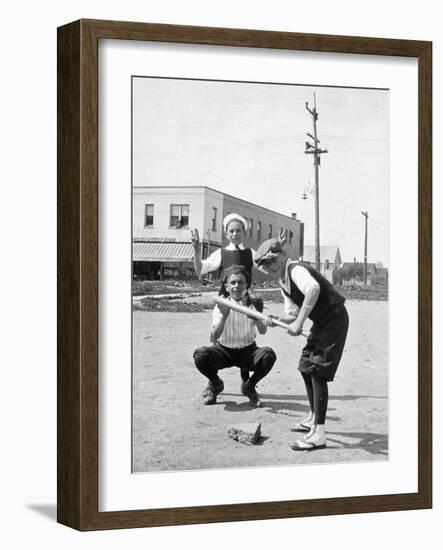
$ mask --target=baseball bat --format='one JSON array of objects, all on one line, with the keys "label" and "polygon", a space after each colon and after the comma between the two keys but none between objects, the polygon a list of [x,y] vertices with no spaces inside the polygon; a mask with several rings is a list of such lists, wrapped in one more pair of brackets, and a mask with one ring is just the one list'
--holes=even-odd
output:
[{"label": "baseball bat", "polygon": [[[213,297],[213,302],[217,304],[225,306],[230,309],[237,311],[253,319],[263,321],[269,317],[255,310],[251,309],[236,302],[227,300],[219,296]],[[288,330],[289,325],[283,322],[276,319],[272,319],[275,325]],[[308,336],[308,332],[302,330],[301,334],[306,337]]]}]

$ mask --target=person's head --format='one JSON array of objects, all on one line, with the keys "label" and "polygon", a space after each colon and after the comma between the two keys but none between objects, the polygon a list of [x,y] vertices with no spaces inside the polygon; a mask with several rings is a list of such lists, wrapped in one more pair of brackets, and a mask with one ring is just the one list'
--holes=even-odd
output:
[{"label": "person's head", "polygon": [[223,280],[223,284],[226,290],[228,295],[236,301],[240,301],[245,295],[250,284],[248,274],[244,267],[240,265],[233,265],[225,271],[225,274]]},{"label": "person's head", "polygon": [[248,224],[245,218],[235,213],[233,213],[226,216],[223,221],[223,226],[226,237],[230,243],[234,244],[241,244],[246,233],[248,228]]},{"label": "person's head", "polygon": [[279,278],[283,264],[286,262],[286,253],[283,248],[282,242],[277,239],[273,238],[263,242],[257,250],[254,256],[254,263],[257,268],[274,278]]}]

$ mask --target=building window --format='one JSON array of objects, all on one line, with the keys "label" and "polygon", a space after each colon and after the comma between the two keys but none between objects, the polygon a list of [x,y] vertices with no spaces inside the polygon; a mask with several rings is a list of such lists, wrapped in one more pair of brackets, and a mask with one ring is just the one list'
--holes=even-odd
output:
[{"label": "building window", "polygon": [[170,211],[171,215],[170,216],[170,226],[178,228],[185,227],[189,227],[189,204],[171,204]]},{"label": "building window", "polygon": [[250,218],[248,220],[248,237],[252,239],[253,235],[253,220],[254,219]]},{"label": "building window", "polygon": [[273,232],[272,224],[269,224],[268,237],[268,238],[272,238],[272,230]]},{"label": "building window", "polygon": [[288,239],[289,244],[292,244],[293,236],[293,232],[291,231],[289,231],[289,241]]},{"label": "building window", "polygon": [[262,225],[260,221],[258,221],[257,224],[257,240],[260,241],[262,237],[261,233],[262,231]]},{"label": "building window", "polygon": [[212,210],[212,231],[216,231],[217,217],[217,208],[213,207]]},{"label": "building window", "polygon": [[145,221],[144,223],[145,227],[152,227],[154,224],[154,205],[152,204],[146,204],[145,207]]}]

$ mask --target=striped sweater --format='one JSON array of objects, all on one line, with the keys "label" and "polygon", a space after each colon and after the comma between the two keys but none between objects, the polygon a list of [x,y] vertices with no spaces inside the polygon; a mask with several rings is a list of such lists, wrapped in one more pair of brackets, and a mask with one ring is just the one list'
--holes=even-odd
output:
[{"label": "striped sweater", "polygon": [[[222,335],[219,337],[218,342],[222,345],[229,348],[238,349],[243,348],[252,344],[255,342],[256,332],[256,328],[253,320],[241,313],[231,309],[226,321]],[[213,327],[218,324],[222,317],[222,313],[216,305],[213,311],[212,324]],[[254,309],[252,305],[249,309]]]}]

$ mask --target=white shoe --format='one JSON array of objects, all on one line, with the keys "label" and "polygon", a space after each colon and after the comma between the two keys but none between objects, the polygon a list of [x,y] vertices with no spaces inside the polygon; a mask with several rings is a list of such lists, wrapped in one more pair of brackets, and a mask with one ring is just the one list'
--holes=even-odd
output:
[{"label": "white shoe", "polygon": [[290,444],[290,447],[294,450],[308,450],[321,449],[326,447],[326,436],[323,429],[318,429],[318,426],[314,425],[312,429],[304,439],[295,441],[295,442]]},{"label": "white shoe", "polygon": [[314,426],[314,416],[312,413],[309,415],[304,419],[290,428],[291,431],[298,432],[309,432],[311,431],[313,426]]},{"label": "white shoe", "polygon": [[305,440],[306,440],[313,436],[316,431],[316,425],[314,424],[312,424],[308,433],[305,434],[302,439]]}]

